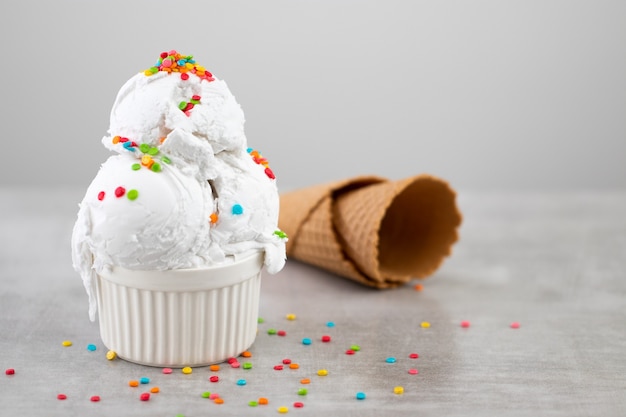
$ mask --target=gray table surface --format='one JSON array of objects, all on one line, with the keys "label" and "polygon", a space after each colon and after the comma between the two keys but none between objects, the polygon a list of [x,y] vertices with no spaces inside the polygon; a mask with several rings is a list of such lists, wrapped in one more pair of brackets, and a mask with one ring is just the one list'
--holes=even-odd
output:
[{"label": "gray table surface", "polygon": [[[278,415],[278,406],[289,406],[289,415],[366,416],[370,415],[477,416],[615,416],[626,414],[626,193],[543,194],[539,193],[460,193],[458,202],[464,216],[460,239],[452,255],[434,275],[423,282],[423,291],[414,290],[415,281],[397,290],[372,290],[293,260],[279,275],[263,277],[260,314],[266,321],[260,325],[249,370],[221,367],[219,383],[209,383],[210,370],[197,367],[191,375],[162,373],[160,368],[145,367],[120,360],[107,361],[97,325],[87,319],[87,301],[79,277],[71,268],[69,241],[82,189],[3,189],[0,197],[0,416],[201,416],[210,415],[237,416]],[[299,364],[299,369],[273,370],[286,357]],[[158,385],[161,391],[146,402],[139,401],[140,393]],[[200,395],[206,391],[219,393],[225,402],[218,405]],[[149,376],[150,384],[132,389],[127,381]],[[270,404],[251,408],[248,401],[267,396]],[[287,331],[286,337],[267,335],[268,328]],[[354,356],[344,354],[353,343],[362,347]],[[394,395],[394,386],[404,386],[404,395]],[[314,343],[305,347],[300,340],[309,336]],[[322,334],[333,337],[330,343],[320,342]],[[366,400],[356,400],[356,392],[365,392]],[[85,348],[90,342],[98,347],[94,353]],[[328,369],[328,376],[317,376],[318,369]],[[91,395],[101,395],[101,402],[90,402]],[[15,368],[15,376],[4,375],[7,368]],[[460,327],[462,319],[472,322],[469,328]],[[62,347],[64,339],[73,341],[72,347]],[[305,386],[299,381],[307,376],[312,382]],[[245,387],[235,384],[238,379],[247,379]],[[59,392],[68,395],[64,402],[57,399]],[[297,395],[302,386],[308,389],[307,395]],[[419,359],[409,359],[412,352],[420,353]],[[303,402],[304,408],[293,408],[296,401]],[[296,314],[296,320],[285,319],[288,313]],[[520,323],[519,330],[509,327],[515,321]],[[386,363],[387,357],[396,357],[396,363]],[[407,372],[412,368],[420,370],[416,376]],[[425,320],[431,327],[420,327]]]}]

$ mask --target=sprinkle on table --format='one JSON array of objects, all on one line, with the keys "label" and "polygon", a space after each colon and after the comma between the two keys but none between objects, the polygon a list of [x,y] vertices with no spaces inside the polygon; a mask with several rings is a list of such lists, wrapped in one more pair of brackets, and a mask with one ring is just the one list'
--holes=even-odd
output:
[{"label": "sprinkle on table", "polygon": [[[296,315],[292,313],[286,315],[286,319],[290,321],[296,320]],[[273,233],[278,234],[276,233],[280,231],[276,231]]]},{"label": "sprinkle on table", "polygon": [[95,402],[99,402],[101,400],[100,396],[96,395],[92,396],[91,395],[90,401]]},{"label": "sprinkle on table", "polygon": [[470,326],[470,322],[465,320],[464,321],[460,321],[462,322],[460,323],[461,327],[465,328],[469,328]]},{"label": "sprinkle on table", "polygon": [[404,392],[404,388],[401,386],[396,386],[395,388],[394,386],[393,392],[398,395],[403,394]]},{"label": "sprinkle on table", "polygon": [[394,357],[390,357],[386,358],[386,362],[391,364],[396,363],[396,358]]},{"label": "sprinkle on table", "polygon": [[414,368],[408,370],[408,373],[412,375],[416,375],[420,372],[416,369],[412,369]]},{"label": "sprinkle on table", "polygon": [[115,359],[117,356],[116,352],[112,350],[109,350],[106,354],[106,359],[110,361]]},{"label": "sprinkle on table", "polygon": [[129,386],[132,387],[138,387],[139,385],[139,381],[137,380],[130,380],[128,383]]},{"label": "sprinkle on table", "polygon": [[174,371],[170,368],[163,368],[162,371],[163,374],[170,374]]},{"label": "sprinkle on table", "polygon": [[14,375],[15,373],[15,369],[11,368],[9,368],[5,370],[5,374],[8,375]]},{"label": "sprinkle on table", "polygon": [[364,400],[366,398],[366,394],[362,392],[357,392],[356,395],[356,399],[359,400]]},{"label": "sprinkle on table", "polygon": [[310,338],[303,338],[302,340],[302,344],[305,345],[311,345],[312,341]]},{"label": "sprinkle on table", "polygon": [[183,367],[181,371],[184,374],[191,374],[193,371],[191,367]]},{"label": "sprinkle on table", "polygon": [[68,340],[66,340],[62,342],[62,346],[67,347],[68,347],[72,346],[72,342]]},{"label": "sprinkle on table", "polygon": [[428,328],[430,327],[430,323],[425,321],[421,323],[421,327],[424,328]]},{"label": "sprinkle on table", "polygon": [[58,394],[57,397],[58,400],[63,400],[67,399],[67,396],[68,395],[60,393],[62,394]]},{"label": "sprinkle on table", "polygon": [[325,369],[321,369],[317,371],[317,375],[320,376],[326,376],[328,375],[328,371]]},{"label": "sprinkle on table", "polygon": [[520,327],[520,323],[518,322],[515,322],[511,323],[510,327],[513,329],[518,329]]},{"label": "sprinkle on table", "polygon": [[415,359],[419,358],[419,354],[417,353],[411,353],[410,355],[409,353],[409,358],[414,359]]},{"label": "sprinkle on table", "polygon": [[87,346],[87,350],[92,351],[96,351],[97,349],[96,345],[94,344],[88,344]]}]

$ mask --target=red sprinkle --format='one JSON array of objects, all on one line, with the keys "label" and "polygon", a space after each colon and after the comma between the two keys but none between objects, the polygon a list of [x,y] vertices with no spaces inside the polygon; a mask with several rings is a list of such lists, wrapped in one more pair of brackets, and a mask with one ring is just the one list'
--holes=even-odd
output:
[{"label": "red sprinkle", "polygon": [[94,395],[96,396],[93,396],[89,399],[93,402],[99,402],[101,400],[100,396]]},{"label": "red sprinkle", "polygon": [[409,358],[414,359],[415,359],[419,358],[419,354],[415,353],[411,353],[409,356]]},{"label": "red sprinkle", "polygon": [[287,359],[283,359],[282,362],[284,364],[288,365],[292,363],[291,359],[285,358]]},{"label": "red sprinkle", "polygon": [[283,365],[275,365],[273,369],[278,371],[283,370]]},{"label": "red sprinkle", "polygon": [[124,143],[129,141],[129,139],[124,137],[121,137],[119,140],[120,143]]},{"label": "red sprinkle", "polygon": [[105,197],[105,193],[104,191],[100,191],[98,195],[98,200],[102,201]]},{"label": "red sprinkle", "polygon": [[296,408],[300,408],[304,407],[304,404],[301,402],[294,402],[293,406]]},{"label": "red sprinkle", "polygon": [[209,379],[210,382],[217,382],[219,381],[219,377],[215,375],[213,377],[212,375]]},{"label": "red sprinkle", "polygon": [[327,335],[323,335],[325,336],[322,336],[321,341],[324,342],[329,342],[331,341],[331,337]]},{"label": "red sprinkle", "polygon": [[125,188],[120,186],[116,188],[115,193],[116,197],[122,197],[125,193],[126,192]]},{"label": "red sprinkle", "polygon": [[277,335],[280,336],[286,336],[287,332],[286,334],[286,331],[282,330],[278,330],[280,331],[277,331]]},{"label": "red sprinkle", "polygon": [[150,398],[150,393],[142,393],[140,396],[140,400],[143,401],[148,401]]},{"label": "red sprinkle", "polygon": [[13,375],[15,374],[15,370],[12,368],[8,368],[10,369],[6,369],[5,372],[6,375]]},{"label": "red sprinkle", "polygon": [[167,58],[168,54],[168,52],[162,52],[160,55],[160,57],[164,59],[165,58]]},{"label": "red sprinkle", "polygon": [[518,322],[515,322],[511,323],[510,327],[514,329],[516,329],[520,327],[520,323]]},{"label": "red sprinkle", "polygon": [[272,170],[269,167],[265,169],[265,173],[270,179],[274,179],[276,178],[275,175]]},{"label": "red sprinkle", "polygon": [[189,75],[186,73],[181,73],[181,76],[180,76],[182,80],[187,80],[189,79]]},{"label": "red sprinkle", "polygon": [[345,353],[349,355],[354,355],[355,353],[355,351],[351,349],[347,349]]},{"label": "red sprinkle", "polygon": [[64,394],[58,394],[57,397],[58,400],[63,400],[67,399],[67,396]]},{"label": "red sprinkle", "polygon": [[199,101],[201,98],[201,96],[197,95],[193,95],[192,97],[192,101],[193,100]]},{"label": "red sprinkle", "polygon": [[461,327],[466,328],[470,327],[470,322],[468,321],[461,321]]},{"label": "red sprinkle", "polygon": [[232,362],[237,362],[237,359],[233,357],[231,357],[227,359],[227,363],[230,364],[234,363]]}]

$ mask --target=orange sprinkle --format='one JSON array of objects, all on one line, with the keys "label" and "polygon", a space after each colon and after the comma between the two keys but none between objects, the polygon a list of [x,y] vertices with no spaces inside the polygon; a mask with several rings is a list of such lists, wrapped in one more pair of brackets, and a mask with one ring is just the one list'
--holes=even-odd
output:
[{"label": "orange sprinkle", "polygon": [[415,291],[422,291],[423,289],[423,285],[421,284],[416,284],[414,287]]},{"label": "orange sprinkle", "polygon": [[162,144],[166,139],[166,137],[161,137],[159,140],[160,143]]},{"label": "orange sprinkle", "polygon": [[218,365],[211,365],[209,368],[211,371],[216,372],[220,370],[220,366]]},{"label": "orange sprinkle", "polygon": [[267,405],[269,401],[268,400],[268,399],[264,397],[260,397],[258,400],[258,404],[263,405]]},{"label": "orange sprinkle", "polygon": [[137,387],[139,385],[139,381],[135,380],[130,380],[132,381],[129,381],[128,385],[132,387]]},{"label": "orange sprinkle", "polygon": [[152,387],[150,390],[151,393],[159,393],[160,391],[159,387],[155,386],[156,387]]},{"label": "orange sprinkle", "polygon": [[214,398],[214,403],[219,404],[223,404],[224,402],[225,401],[221,398],[216,398],[215,400]]},{"label": "orange sprinkle", "polygon": [[240,355],[247,358],[252,357],[252,353],[248,351],[245,351]]},{"label": "orange sprinkle", "polygon": [[212,224],[215,224],[218,220],[218,215],[216,213],[212,213],[210,216],[210,220]]},{"label": "orange sprinkle", "polygon": [[143,157],[142,155],[141,161],[142,165],[143,165],[149,168],[154,164],[154,160],[152,159],[150,155],[144,155]]},{"label": "orange sprinkle", "polygon": [[290,369],[299,369],[299,364],[295,363],[291,363],[289,366]]},{"label": "orange sprinkle", "polygon": [[113,145],[114,144],[118,144],[121,138],[120,136],[114,136],[112,140]]},{"label": "orange sprinkle", "polygon": [[304,378],[300,380],[300,383],[303,384],[310,384],[310,379],[308,378]]}]

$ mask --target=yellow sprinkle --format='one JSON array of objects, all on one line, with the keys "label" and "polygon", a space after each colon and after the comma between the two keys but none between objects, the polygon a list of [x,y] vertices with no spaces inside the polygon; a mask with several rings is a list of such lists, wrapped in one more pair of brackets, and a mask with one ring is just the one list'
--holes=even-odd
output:
[{"label": "yellow sprinkle", "polygon": [[72,346],[72,342],[68,340],[66,340],[62,342],[62,344],[65,348],[66,347]]},{"label": "yellow sprinkle", "polygon": [[284,406],[280,406],[282,407],[278,407],[277,411],[280,413],[287,413],[289,411],[288,407]]},{"label": "yellow sprinkle", "polygon": [[422,322],[421,325],[422,328],[428,328],[430,327],[430,323],[428,322]]},{"label": "yellow sprinkle", "polygon": [[296,315],[294,314],[287,314],[286,317],[287,320],[291,320],[292,321],[296,319]]},{"label": "yellow sprinkle", "polygon": [[156,386],[154,388],[153,386],[150,390],[151,393],[158,393],[160,392],[160,388]]},{"label": "yellow sprinkle", "polygon": [[152,167],[151,166],[154,162],[152,159],[150,155],[143,155],[141,159],[141,164],[148,167]]},{"label": "yellow sprinkle", "polygon": [[109,350],[106,354],[106,358],[109,360],[114,360],[117,356],[116,352],[112,350]]},{"label": "yellow sprinkle", "polygon": [[318,370],[317,374],[320,376],[326,376],[328,373],[329,372],[325,369],[322,369]]},{"label": "yellow sprinkle", "polygon": [[145,70],[144,73],[144,75],[149,76],[153,75],[153,73],[149,70]]},{"label": "yellow sprinkle", "polygon": [[191,374],[192,372],[192,368],[190,367],[186,367],[182,368],[182,373],[187,374]]},{"label": "yellow sprinkle", "polygon": [[394,388],[394,393],[399,395],[404,393],[404,388],[401,386],[397,386],[395,387]]}]

